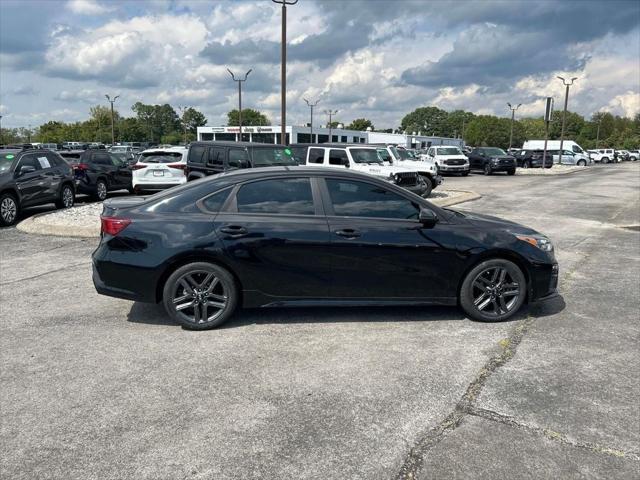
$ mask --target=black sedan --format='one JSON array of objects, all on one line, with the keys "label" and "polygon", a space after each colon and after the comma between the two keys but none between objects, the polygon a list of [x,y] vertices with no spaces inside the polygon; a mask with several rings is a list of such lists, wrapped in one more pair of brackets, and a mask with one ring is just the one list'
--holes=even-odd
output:
[{"label": "black sedan", "polygon": [[0,153],[0,226],[10,226],[16,222],[21,209],[32,206],[54,203],[59,208],[70,208],[74,205],[75,194],[73,170],[65,160],[56,153],[46,149],[2,149]]},{"label": "black sedan", "polygon": [[544,150],[521,150],[514,154],[518,168],[519,167],[526,168],[542,168],[544,163],[544,168],[553,168],[553,156],[550,151],[546,151],[546,156]]},{"label": "black sedan", "polygon": [[406,190],[363,173],[310,167],[274,167],[233,171],[186,184],[151,197],[116,198],[104,201],[101,242],[93,255],[93,280],[98,293],[142,302],[163,302],[168,315],[189,329],[214,328],[230,318],[236,307],[389,305],[459,305],[473,319],[496,322],[510,317],[527,301],[535,301],[555,294],[559,270],[549,239],[527,227],[493,217],[439,208]]},{"label": "black sedan", "polygon": [[496,172],[505,172],[509,175],[514,175],[516,170],[516,161],[514,157],[509,155],[500,148],[490,147],[476,147],[468,155],[470,170],[482,170],[486,176]]}]

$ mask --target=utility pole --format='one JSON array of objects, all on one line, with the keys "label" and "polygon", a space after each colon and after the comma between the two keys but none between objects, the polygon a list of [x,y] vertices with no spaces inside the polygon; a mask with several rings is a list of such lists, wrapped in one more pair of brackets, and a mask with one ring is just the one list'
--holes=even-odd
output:
[{"label": "utility pole", "polygon": [[315,143],[313,140],[313,110],[315,106],[319,103],[319,99],[314,102],[310,102],[309,100],[305,99],[304,100],[306,103],[310,108],[310,128],[311,130],[310,135],[311,139],[311,143]]},{"label": "utility pole", "polygon": [[339,110],[325,110],[325,112],[329,117],[329,143],[333,142],[332,141],[332,119],[333,115],[337,114]]},{"label": "utility pole", "polygon": [[598,149],[599,143],[600,126],[601,122],[601,118],[598,119],[597,130],[596,147],[594,148]]},{"label": "utility pole", "polygon": [[282,5],[282,17],[281,40],[281,142],[283,145],[287,145],[286,138],[286,46],[287,30],[286,26],[287,22],[286,17],[286,9],[287,5],[295,5],[299,0],[271,0],[275,3]]},{"label": "utility pole", "polygon": [[240,78],[236,79],[234,74],[228,67],[227,70],[230,74],[233,80],[238,83],[239,101],[239,107],[238,111],[239,115],[239,141],[242,141],[242,99],[241,101],[242,95],[242,88],[241,86],[243,82],[246,82],[248,75],[251,73],[252,69],[250,69],[245,73],[244,78]]},{"label": "utility pole", "polygon": [[565,129],[565,125],[567,109],[568,104],[569,88],[574,82],[578,77],[572,77],[568,82],[565,78],[558,76],[556,77],[562,81],[566,88],[565,93],[565,97],[563,114],[562,118],[561,135],[560,143],[559,160],[560,165],[563,153],[563,146]]},{"label": "utility pole", "polygon": [[29,123],[28,128],[28,143],[31,143],[31,126]]},{"label": "utility pole", "polygon": [[115,101],[119,98],[119,95],[116,95],[112,100],[108,94],[105,94],[105,96],[109,102],[111,107],[111,124],[112,142],[112,146],[115,145],[115,138],[114,119],[114,105]]},{"label": "utility pole", "polygon": [[512,147],[513,133],[515,116],[515,112],[521,105],[522,104],[518,104],[516,107],[512,107],[512,106],[508,101],[507,104],[508,106],[511,111],[511,118],[510,137],[508,150],[509,148],[509,151]]},{"label": "utility pole", "polygon": [[191,107],[179,106],[178,107],[181,113],[181,119],[183,124],[184,132],[184,141],[185,147],[187,144],[187,125],[184,118],[186,111]]},{"label": "utility pole", "polygon": [[0,144],[2,144],[2,130],[1,123],[2,115],[0,115]]}]

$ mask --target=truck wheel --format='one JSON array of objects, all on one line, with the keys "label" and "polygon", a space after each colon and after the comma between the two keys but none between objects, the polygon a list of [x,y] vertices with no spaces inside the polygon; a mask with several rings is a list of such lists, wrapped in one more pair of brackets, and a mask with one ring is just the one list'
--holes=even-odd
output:
[{"label": "truck wheel", "polygon": [[610,162],[608,157],[604,157],[601,159],[601,163],[605,163],[608,164]]},{"label": "truck wheel", "polygon": [[516,171],[515,169],[511,169],[507,171],[507,174],[510,175],[515,175]]},{"label": "truck wheel", "polygon": [[530,161],[526,160],[528,161],[524,161],[522,165],[522,168],[527,169],[531,167]]},{"label": "truck wheel", "polygon": [[423,176],[422,178],[425,184],[426,189],[425,190],[422,195],[422,196],[426,198],[429,197],[433,189],[433,184],[431,178],[427,176]]},{"label": "truck wheel", "polygon": [[487,162],[484,167],[484,175],[490,175],[492,174],[492,170],[490,165]]}]

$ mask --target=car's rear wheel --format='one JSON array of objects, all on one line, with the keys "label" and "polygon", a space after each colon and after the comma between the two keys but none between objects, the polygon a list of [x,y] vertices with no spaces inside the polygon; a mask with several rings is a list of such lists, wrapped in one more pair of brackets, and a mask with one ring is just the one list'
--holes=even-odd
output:
[{"label": "car's rear wheel", "polygon": [[56,207],[60,209],[64,209],[73,207],[74,203],[75,197],[73,190],[70,185],[63,185],[60,194],[59,198],[56,202]]},{"label": "car's rear wheel", "polygon": [[464,176],[468,176],[469,175],[469,171],[465,171],[460,175]]},{"label": "car's rear wheel", "polygon": [[605,163],[607,164],[609,163],[609,159],[608,157],[604,157],[601,159],[601,163]]},{"label": "car's rear wheel", "polygon": [[578,166],[586,166],[586,161],[584,160],[579,160],[577,163]]},{"label": "car's rear wheel", "polygon": [[492,170],[490,165],[487,162],[484,167],[484,174],[486,175],[490,175],[492,174]]},{"label": "car's rear wheel", "polygon": [[225,269],[216,265],[204,262],[196,262],[182,266],[170,275],[164,286],[163,293],[163,304],[168,314],[176,321],[188,329],[199,330],[211,329],[220,325],[229,319],[238,304],[238,288],[232,275]]},{"label": "car's rear wheel", "polygon": [[460,305],[468,316],[475,320],[495,322],[506,320],[515,314],[523,304],[526,296],[526,280],[524,274],[517,265],[510,261],[503,259],[491,259],[481,263],[471,270],[464,279],[460,292]]},{"label": "car's rear wheel", "polygon": [[16,221],[18,216],[19,209],[18,204],[16,199],[11,193],[5,193],[0,196],[0,226],[9,226],[13,225]]},{"label": "car's rear wheel", "polygon": [[507,171],[507,174],[510,175],[515,175],[516,171],[515,168],[513,169],[511,169]]},{"label": "car's rear wheel", "polygon": [[107,198],[108,190],[106,182],[103,180],[98,180],[96,184],[96,187],[95,198],[100,201],[103,201]]},{"label": "car's rear wheel", "polygon": [[531,165],[529,161],[524,161],[522,165],[522,168],[527,169],[531,167]]}]

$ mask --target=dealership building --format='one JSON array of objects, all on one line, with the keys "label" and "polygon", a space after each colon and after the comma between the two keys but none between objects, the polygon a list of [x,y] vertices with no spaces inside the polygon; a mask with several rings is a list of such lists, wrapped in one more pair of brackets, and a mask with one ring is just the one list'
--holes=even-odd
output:
[{"label": "dealership building", "polygon": [[[288,144],[305,143],[350,143],[373,144],[392,144],[412,148],[424,149],[434,145],[450,145],[462,147],[464,143],[462,139],[440,137],[434,136],[385,133],[380,132],[348,130],[340,128],[333,128],[315,127],[311,135],[311,128],[307,126],[286,126],[286,140]],[[242,126],[242,141],[262,143],[281,143],[281,126]],[[197,139],[203,141],[240,141],[239,126],[229,126],[209,127],[197,127]]]}]

